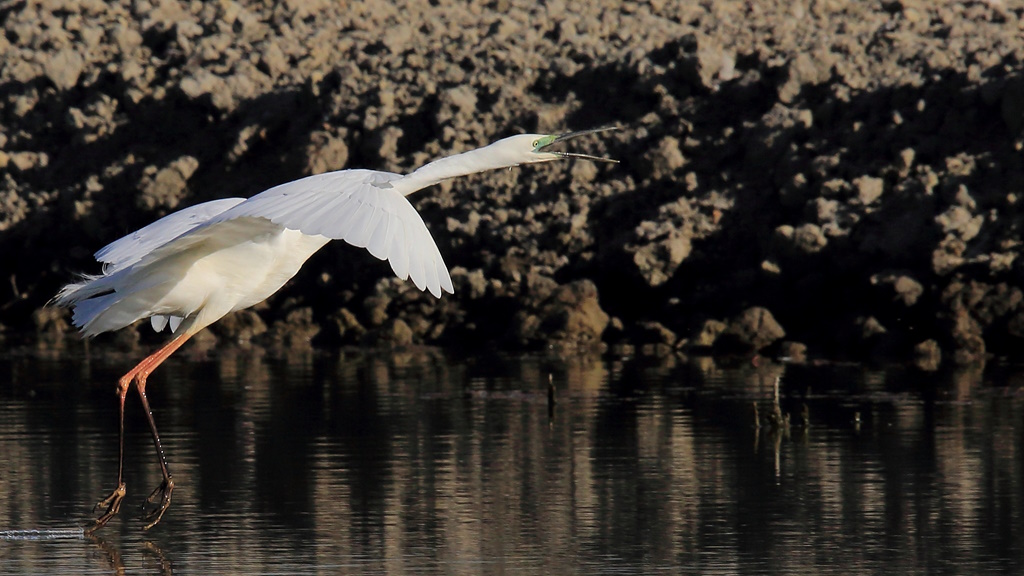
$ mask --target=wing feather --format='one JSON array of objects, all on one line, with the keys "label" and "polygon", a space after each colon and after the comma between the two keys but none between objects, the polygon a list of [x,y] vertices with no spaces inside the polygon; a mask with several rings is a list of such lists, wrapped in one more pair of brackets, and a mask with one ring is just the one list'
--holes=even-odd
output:
[{"label": "wing feather", "polygon": [[309,231],[322,235],[324,231],[330,230],[338,220],[338,215],[347,213],[354,205],[352,199],[351,194],[339,194],[336,198],[326,203],[321,211],[320,215],[311,219],[309,226]]},{"label": "wing feather", "polygon": [[357,247],[365,247],[368,239],[368,235],[367,231],[374,215],[379,209],[375,204],[368,202],[362,202],[356,210],[352,227],[344,238],[345,241]]},{"label": "wing feather", "polygon": [[442,259],[440,257],[435,263],[437,272],[440,282],[440,288],[445,291],[451,294],[454,293],[454,286],[448,270]]},{"label": "wing feather", "polygon": [[437,298],[441,297],[440,282],[437,273],[436,267],[433,262],[424,262],[423,266],[424,270],[424,276],[427,289]]},{"label": "wing feather", "polygon": [[351,197],[339,210],[338,215],[332,215],[335,219],[328,228],[321,228],[322,232],[332,232],[331,236],[340,239],[349,234],[356,223],[355,218],[360,202],[357,198]]},{"label": "wing feather", "polygon": [[424,268],[422,260],[417,253],[412,253],[409,260],[410,264],[409,276],[418,289],[422,290],[426,290],[426,281]]},{"label": "wing feather", "polygon": [[93,254],[97,261],[104,263],[103,274],[108,275],[134,264],[155,249],[180,236],[204,224],[214,217],[243,202],[244,198],[225,198],[195,205],[170,214],[140,229],[109,244]]},{"label": "wing feather", "polygon": [[439,297],[442,291],[453,292],[451,280],[441,254],[420,215],[404,196],[388,183],[402,177],[397,174],[365,170],[345,170],[315,175],[277,186],[227,209],[210,220],[210,224],[239,217],[254,217],[265,218],[276,224],[310,235],[320,235],[333,239],[341,239],[355,246],[366,248],[375,257],[388,260],[395,274],[401,279],[410,278],[419,290],[427,290]]},{"label": "wing feather", "polygon": [[377,228],[381,226],[382,222],[387,220],[387,215],[385,211],[378,206],[375,206],[372,213],[368,218],[361,232],[357,238],[348,240],[354,245],[362,247],[369,248],[369,243]]},{"label": "wing feather", "polygon": [[158,333],[162,332],[167,325],[168,321],[168,317],[164,315],[157,315],[150,316],[151,325],[154,331]]},{"label": "wing feather", "polygon": [[382,211],[382,220],[375,228],[367,244],[367,250],[375,257],[382,260],[388,260],[392,231],[392,223],[394,216]]},{"label": "wing feather", "polygon": [[[96,252],[95,258],[104,264],[103,275],[85,277],[82,281],[65,286],[55,298],[56,305],[74,306],[73,322],[89,335],[120,328],[148,315],[155,330],[160,331],[168,327],[176,333],[183,318],[163,311],[115,307],[125,296],[116,290],[133,273],[136,267],[141,269],[200,243],[209,241],[238,242],[255,234],[272,233],[281,226],[307,234],[347,240],[368,250],[375,257],[388,260],[397,277],[410,280],[420,289],[440,297],[441,291],[454,292],[451,279],[442,257],[423,220],[404,195],[390,185],[401,175],[363,170],[348,170],[312,176],[272,188],[249,199],[229,198],[204,203],[180,210],[114,242]],[[141,290],[164,279],[153,274],[131,279],[133,290]]]},{"label": "wing feather", "polygon": [[[311,200],[308,198],[284,198],[271,203],[266,208],[267,212],[276,214],[278,219],[288,219],[305,214],[309,209],[308,205]],[[286,200],[292,199],[290,203]]]},{"label": "wing feather", "polygon": [[407,280],[409,273],[409,252],[405,249],[406,243],[405,225],[397,218],[396,219],[394,230],[389,248],[389,261],[396,276],[403,280]]}]

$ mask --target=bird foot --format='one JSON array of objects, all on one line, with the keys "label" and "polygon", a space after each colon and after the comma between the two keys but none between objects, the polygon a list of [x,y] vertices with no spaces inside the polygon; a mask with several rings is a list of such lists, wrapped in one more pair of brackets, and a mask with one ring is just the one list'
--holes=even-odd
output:
[{"label": "bird foot", "polygon": [[[143,520],[150,521],[142,530],[147,530],[159,523],[170,504],[172,491],[174,487],[174,480],[168,476],[147,498],[143,504]],[[158,506],[147,512],[146,507],[147,504],[156,504],[159,499]]]},{"label": "bird foot", "polygon": [[113,517],[119,512],[121,503],[126,494],[126,484],[122,481],[115,490],[108,496],[96,504],[93,509],[93,513],[100,509],[105,509],[104,513],[98,518],[94,522],[93,526],[85,530],[85,534],[91,534],[104,526]]}]

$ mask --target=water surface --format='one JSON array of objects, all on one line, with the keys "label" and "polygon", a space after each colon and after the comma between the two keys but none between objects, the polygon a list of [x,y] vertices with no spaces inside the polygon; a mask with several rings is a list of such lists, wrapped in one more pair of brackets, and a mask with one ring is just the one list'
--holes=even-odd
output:
[{"label": "water surface", "polygon": [[[81,349],[11,351],[0,357],[0,531],[0,573],[358,574],[604,574],[629,573],[772,574],[1020,573],[1024,566],[1022,374],[1006,367],[933,374],[906,369],[851,366],[804,367],[745,362],[725,367],[710,360],[569,358],[498,355],[453,360],[433,351],[393,353],[235,350],[184,350],[152,375],[148,391],[177,485],[169,513],[155,529],[142,533],[137,508],[161,479],[138,398],[129,395],[126,476],[129,491],[121,514],[94,537],[74,536],[94,518],[89,507],[114,487],[117,461],[115,381],[145,352],[103,353]],[[781,383],[781,410],[792,415],[789,433],[754,425],[754,405],[768,414],[776,380]],[[556,389],[556,405],[548,403],[548,379]],[[805,404],[811,426],[799,426]]]}]

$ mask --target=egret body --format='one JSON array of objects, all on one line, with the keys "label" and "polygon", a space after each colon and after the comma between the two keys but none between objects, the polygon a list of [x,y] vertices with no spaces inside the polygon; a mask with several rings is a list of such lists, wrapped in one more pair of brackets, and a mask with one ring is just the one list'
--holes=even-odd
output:
[{"label": "egret body", "polygon": [[73,322],[87,337],[123,328],[148,317],[156,332],[169,328],[173,338],[119,379],[119,465],[116,489],[95,507],[103,510],[89,531],[101,528],[118,512],[127,489],[123,479],[124,439],[124,404],[128,390],[134,383],[147,417],[164,480],[145,501],[156,506],[146,514],[146,530],[159,522],[169,505],[174,486],[146,396],[147,376],[192,336],[228,313],[253,306],[276,292],[295,275],[306,260],[331,240],[341,240],[366,249],[375,257],[388,260],[395,274],[438,297],[444,292],[453,293],[453,285],[444,261],[424,222],[405,196],[447,179],[489,170],[569,158],[606,159],[582,154],[546,150],[550,145],[610,127],[555,135],[524,134],[505,138],[482,148],[436,160],[406,175],[379,171],[354,169],[318,174],[280,185],[247,199],[229,198],[207,202],[175,212],[102,248],[94,256],[103,265],[102,273],[65,286],[54,299],[57,306],[73,307]]}]

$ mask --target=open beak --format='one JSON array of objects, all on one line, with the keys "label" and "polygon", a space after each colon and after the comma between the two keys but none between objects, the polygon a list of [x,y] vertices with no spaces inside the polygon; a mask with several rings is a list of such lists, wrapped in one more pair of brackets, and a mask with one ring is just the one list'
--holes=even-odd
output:
[{"label": "open beak", "polygon": [[[537,151],[548,146],[585,135],[619,129],[619,126],[608,126],[598,128],[569,132],[551,137],[550,141],[537,147]],[[618,160],[579,153],[556,151],[544,151],[565,158],[578,158],[604,162],[618,163]]]}]

